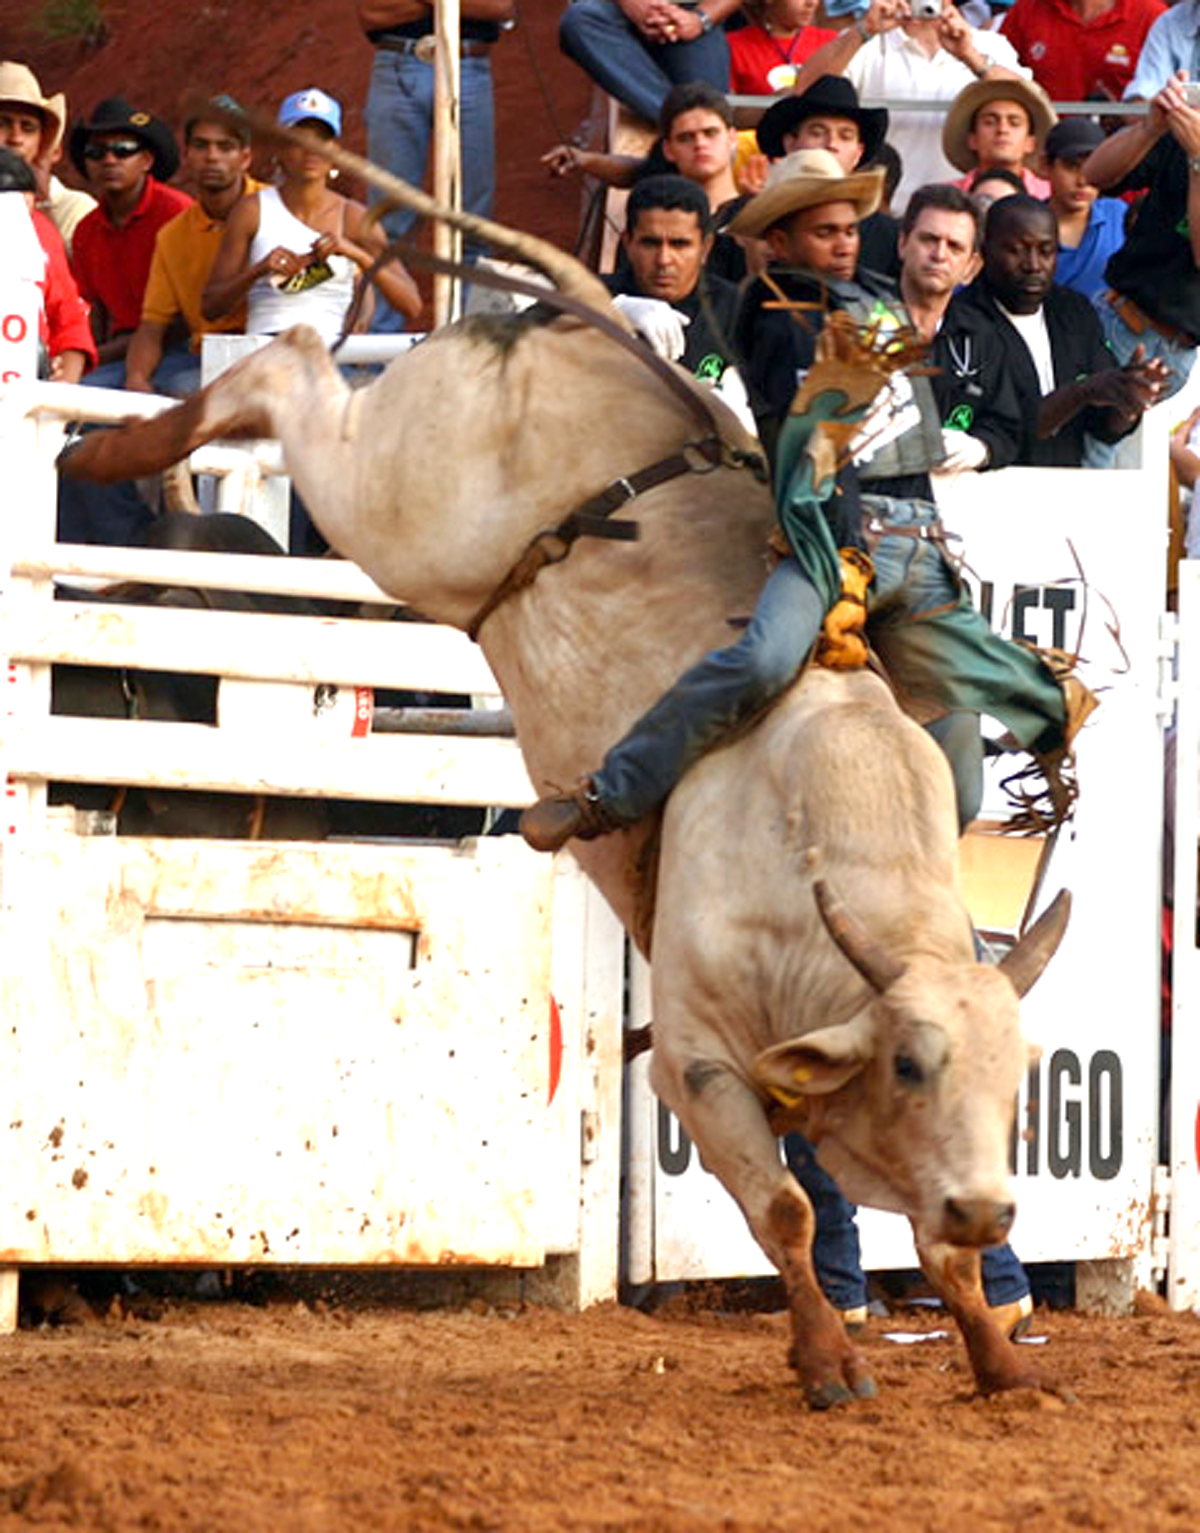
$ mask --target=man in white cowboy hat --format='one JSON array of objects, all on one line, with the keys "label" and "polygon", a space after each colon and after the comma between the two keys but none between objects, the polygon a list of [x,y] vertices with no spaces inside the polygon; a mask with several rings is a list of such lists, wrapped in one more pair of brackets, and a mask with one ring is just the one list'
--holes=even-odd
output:
[{"label": "man in white cowboy hat", "polygon": [[[883,663],[903,675],[908,692],[952,713],[987,713],[1003,721],[1020,745],[1043,754],[1064,750],[1070,733],[1064,693],[1050,670],[1031,652],[1000,638],[974,609],[944,555],[929,473],[945,456],[939,417],[927,377],[893,373],[891,383],[865,405],[855,461],[833,479],[816,473],[805,455],[816,417],[796,406],[795,396],[817,353],[817,337],[830,310],[844,310],[863,327],[911,334],[907,316],[892,285],[870,273],[857,274],[858,223],[879,204],[883,170],[844,175],[836,159],[825,150],[798,151],[773,165],[764,188],[739,214],[731,229],[766,241],[773,264],[748,290],[739,335],[760,422],[773,449],[780,521],[790,554],[772,572],[741,640],[698,661],[608,753],[599,769],[571,792],[542,798],[522,815],[521,832],[537,850],[556,850],[573,837],[590,839],[634,822],[657,808],[692,763],[780,694],[796,675],[842,591],[838,547],[864,547],[868,531],[877,540],[868,607],[887,602],[891,620],[876,641]],[[978,796],[978,763],[973,747],[956,775],[961,817],[970,818]]]},{"label": "man in white cowboy hat", "polygon": [[[867,12],[808,58],[793,89],[803,91],[824,74],[840,74],[851,80],[863,100],[949,103],[972,79],[1028,78],[1031,71],[1022,67],[1011,43],[994,31],[972,28],[951,0],[935,0],[919,7],[906,0],[873,0]],[[952,179],[952,169],[941,152],[942,110],[907,110],[892,112],[889,141],[902,158],[903,174],[891,207],[902,214],[909,195],[920,185]]]},{"label": "man in white cowboy hat", "polygon": [[965,173],[955,184],[966,191],[978,173],[1004,168],[1019,176],[1028,195],[1044,200],[1050,196],[1050,184],[1032,170],[1050,129],[1057,123],[1057,114],[1043,89],[1036,82],[988,78],[976,81],[958,94],[946,115],[942,138],[943,154],[952,165]]},{"label": "man in white cowboy hat", "polygon": [[118,95],[100,102],[89,119],[72,127],[68,142],[71,159],[97,192],[101,203],[76,229],[73,263],[81,294],[92,304],[93,323],[104,373],[87,381],[121,387],[124,380],[123,362],[129,342],[140,321],[144,293],[159,229],[192,204],[192,197],[165,184],[179,165],[179,150],[166,124]]},{"label": "man in white cowboy hat", "polygon": [[66,118],[66,102],[62,92],[50,97],[44,96],[36,76],[22,63],[3,60],[0,64],[0,146],[12,150],[32,168],[37,188],[37,208],[55,225],[70,255],[75,226],[96,206],[95,199],[84,192],[67,188],[53,173],[53,167],[61,157]]}]

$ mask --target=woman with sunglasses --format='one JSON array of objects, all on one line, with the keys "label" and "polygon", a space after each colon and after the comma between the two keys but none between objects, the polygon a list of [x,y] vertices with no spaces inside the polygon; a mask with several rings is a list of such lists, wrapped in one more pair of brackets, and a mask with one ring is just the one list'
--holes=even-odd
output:
[{"label": "woman with sunglasses", "polygon": [[192,204],[192,197],[165,184],[178,168],[179,154],[173,136],[164,123],[118,96],[99,103],[90,119],[73,127],[68,147],[74,163],[100,204],[76,226],[71,260],[80,293],[92,306],[93,332],[99,346],[100,367],[87,375],[87,382],[117,387],[124,385],[124,353],[141,317],[142,302],[158,229]]},{"label": "woman with sunglasses", "polygon": [[[359,276],[370,268],[386,243],[381,229],[367,223],[367,208],[335,192],[329,184],[329,159],[314,147],[289,143],[279,151],[280,183],[245,197],[232,211],[201,302],[205,319],[218,320],[244,300],[247,305],[247,333],[275,335],[301,322],[313,326],[329,345],[340,337]],[[314,138],[329,143],[341,136],[340,104],[318,88],[293,93],[283,102],[277,118],[282,127],[300,127]],[[374,280],[390,305],[411,321],[421,313],[422,301],[415,282],[397,258],[375,272]],[[365,308],[358,325],[364,329],[371,313]]]}]

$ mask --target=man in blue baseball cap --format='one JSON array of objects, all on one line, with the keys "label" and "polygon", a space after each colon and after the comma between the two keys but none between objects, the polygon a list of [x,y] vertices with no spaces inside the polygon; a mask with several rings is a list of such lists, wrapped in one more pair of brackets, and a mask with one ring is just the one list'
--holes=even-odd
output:
[{"label": "man in blue baseball cap", "polygon": [[333,97],[316,87],[310,87],[290,94],[281,104],[277,117],[278,124],[283,127],[306,126],[322,126],[331,131],[333,137],[340,138],[342,129],[342,110],[340,105]]},{"label": "man in blue baseball cap", "polygon": [[[248,334],[277,334],[299,323],[311,324],[331,346],[339,337],[352,302],[358,277],[370,269],[386,244],[382,232],[368,223],[366,207],[334,190],[330,184],[330,159],[321,149],[341,135],[342,111],[339,102],[315,85],[288,95],[278,110],[277,121],[282,128],[304,130],[307,142],[290,141],[278,151],[279,182],[243,196],[230,212],[201,302],[205,320],[217,321],[246,304]],[[374,276],[374,284],[387,303],[410,319],[420,314],[422,300],[414,280],[398,260],[389,261]]]}]

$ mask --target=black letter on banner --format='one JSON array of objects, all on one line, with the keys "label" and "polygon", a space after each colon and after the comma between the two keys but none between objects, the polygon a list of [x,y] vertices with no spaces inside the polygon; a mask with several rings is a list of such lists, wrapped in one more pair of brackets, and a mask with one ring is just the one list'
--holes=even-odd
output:
[{"label": "black letter on banner", "polygon": [[[1122,1068],[1119,1056],[1111,1050],[1100,1050],[1093,1056],[1089,1072],[1089,1170],[1098,1181],[1115,1178],[1121,1170],[1123,1146],[1123,1107]],[[1102,1080],[1106,1075],[1108,1079],[1108,1110],[1109,1148],[1107,1157],[1101,1154],[1100,1144],[1104,1119],[1102,1115]]]},{"label": "black letter on banner", "polygon": [[1042,605],[1053,613],[1051,645],[1059,649],[1068,649],[1066,633],[1066,617],[1075,607],[1075,592],[1069,588],[1053,587],[1044,590],[1042,594]]},{"label": "black letter on banner", "polygon": [[1039,605],[1039,593],[1037,588],[1019,586],[1014,588],[1012,607],[1012,638],[1019,641],[1036,642],[1036,635],[1027,630],[1025,623],[1026,612]]},{"label": "black letter on banner", "polygon": [[[658,1112],[658,1130],[657,1134],[658,1156],[660,1167],[667,1175],[682,1175],[689,1165],[691,1141],[678,1121],[662,1101],[657,1104]],[[673,1129],[677,1134],[677,1141],[673,1144]]]},{"label": "black letter on banner", "polygon": [[[1062,1102],[1062,1084],[1065,1076],[1072,1086],[1081,1083],[1081,1070],[1078,1058],[1072,1051],[1063,1049],[1055,1052],[1051,1058],[1049,1069],[1049,1122],[1047,1138],[1047,1164],[1051,1175],[1060,1179],[1068,1175],[1080,1176],[1082,1168],[1081,1106],[1078,1101]],[[1067,1145],[1065,1153],[1060,1153],[1060,1124],[1065,1124],[1067,1132]]]},{"label": "black letter on banner", "polygon": [[1029,1066],[1027,1074],[1027,1101],[1025,1126],[1026,1142],[1026,1174],[1037,1175],[1039,1168],[1039,1155],[1038,1146],[1042,1131],[1040,1104],[1040,1071],[1039,1062],[1035,1061]]}]

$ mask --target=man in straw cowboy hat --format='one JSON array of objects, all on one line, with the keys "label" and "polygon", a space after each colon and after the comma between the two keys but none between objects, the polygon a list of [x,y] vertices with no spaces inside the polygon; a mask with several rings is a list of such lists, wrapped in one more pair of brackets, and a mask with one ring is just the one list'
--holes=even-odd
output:
[{"label": "man in straw cowboy hat", "polygon": [[943,126],[942,145],[946,159],[965,174],[955,184],[965,190],[980,172],[1004,168],[1018,175],[1027,194],[1042,200],[1050,195],[1050,185],[1033,171],[1047,134],[1058,120],[1051,101],[1035,82],[988,77],[965,87],[952,102]]},{"label": "man in straw cowboy hat", "polygon": [[119,387],[124,381],[123,361],[130,339],[140,321],[143,297],[159,229],[192,204],[192,197],[165,184],[179,167],[179,151],[167,125],[118,95],[100,102],[89,120],[76,124],[69,135],[70,158],[98,195],[101,204],[79,224],[75,237],[74,266],[81,293],[93,305],[93,323],[102,363],[118,365],[89,380]]},{"label": "man in straw cowboy hat", "polygon": [[[879,169],[847,176],[829,152],[809,149],[774,164],[766,184],[733,221],[733,232],[765,240],[773,263],[748,291],[740,337],[773,450],[780,525],[787,553],[771,573],[740,641],[700,659],[607,753],[601,766],[572,792],[542,798],[522,815],[521,832],[536,850],[556,850],[573,837],[590,839],[633,823],[659,806],[692,763],[787,689],[817,641],[825,617],[843,595],[841,546],[860,577],[872,575],[864,550],[870,536],[875,560],[867,606],[888,605],[889,622],[875,638],[882,658],[907,695],[953,718],[985,712],[1002,720],[1019,744],[1059,767],[1083,707],[1068,705],[1056,676],[1032,652],[998,637],[973,607],[945,557],[928,473],[945,455],[929,380],[892,371],[915,337],[893,288],[869,273],[857,280],[858,222],[877,207],[884,175]],[[970,817],[978,800],[978,717],[946,745],[956,771],[961,816]],[[848,445],[854,461],[840,468],[818,423],[835,410],[842,423],[867,422]]]},{"label": "man in straw cowboy hat", "polygon": [[[816,80],[803,94],[783,96],[764,113],[756,128],[757,145],[770,162],[801,149],[824,148],[833,153],[846,173],[876,164],[888,133],[889,115],[886,109],[862,107],[855,86],[838,75],[828,75]],[[881,209],[860,221],[861,264],[875,271],[894,276],[898,274],[898,221]]]},{"label": "man in straw cowboy hat", "polygon": [[27,163],[35,175],[37,207],[54,224],[70,254],[74,230],[83,217],[96,206],[95,199],[84,192],[66,188],[52,172],[61,155],[66,119],[66,101],[62,93],[45,97],[34,73],[20,62],[2,61],[0,65],[0,146],[11,150]]}]

